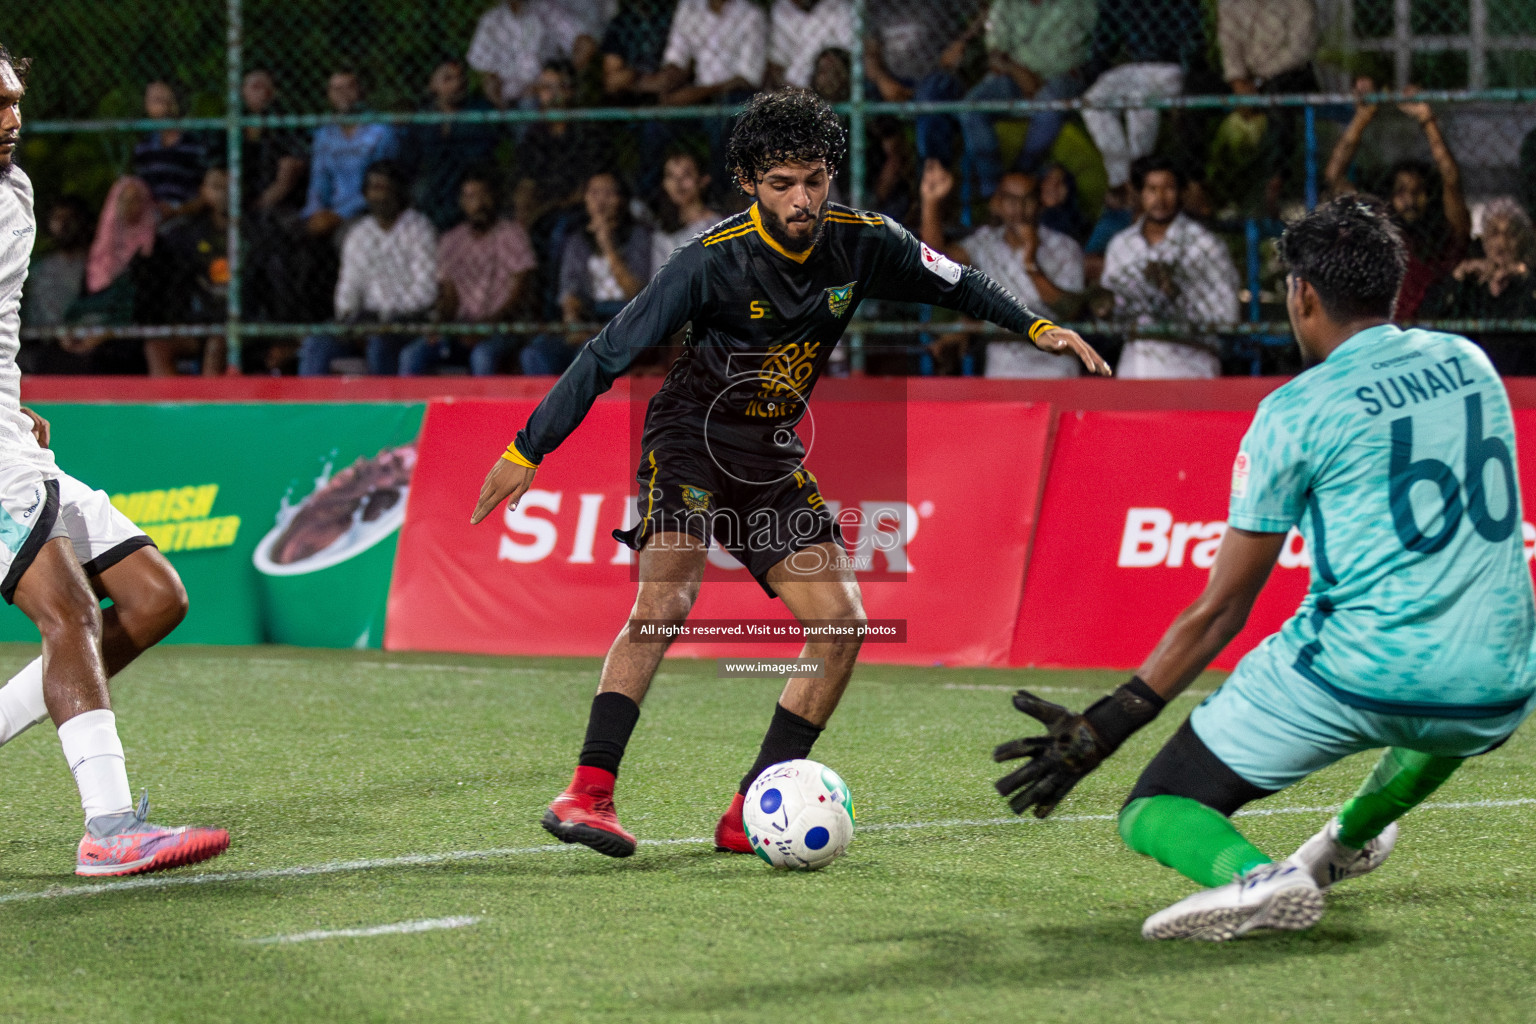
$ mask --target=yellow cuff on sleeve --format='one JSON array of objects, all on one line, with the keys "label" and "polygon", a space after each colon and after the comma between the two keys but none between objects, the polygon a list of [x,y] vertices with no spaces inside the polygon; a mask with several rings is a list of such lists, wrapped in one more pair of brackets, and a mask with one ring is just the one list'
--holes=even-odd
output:
[{"label": "yellow cuff on sleeve", "polygon": [[1031,341],[1037,341],[1041,334],[1049,330],[1058,329],[1059,326],[1047,320],[1040,320],[1029,329],[1028,336]]},{"label": "yellow cuff on sleeve", "polygon": [[508,445],[506,452],[502,456],[502,458],[512,463],[534,469],[538,468],[537,464],[530,461],[515,447],[515,442]]}]

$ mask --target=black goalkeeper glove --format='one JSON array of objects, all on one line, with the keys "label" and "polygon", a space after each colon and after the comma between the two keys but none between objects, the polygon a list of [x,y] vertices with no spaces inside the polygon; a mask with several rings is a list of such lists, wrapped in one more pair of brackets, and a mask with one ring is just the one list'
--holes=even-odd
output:
[{"label": "black goalkeeper glove", "polygon": [[992,757],[998,762],[1027,757],[1031,761],[998,781],[995,786],[1018,815],[1031,808],[1037,818],[1046,818],[1075,785],[1121,746],[1128,737],[1157,716],[1167,702],[1137,676],[1132,680],[1077,715],[1062,706],[1045,701],[1022,689],[1013,696],[1013,705],[1020,711],[1033,717],[1048,728],[1047,735],[1022,738],[997,746]]}]

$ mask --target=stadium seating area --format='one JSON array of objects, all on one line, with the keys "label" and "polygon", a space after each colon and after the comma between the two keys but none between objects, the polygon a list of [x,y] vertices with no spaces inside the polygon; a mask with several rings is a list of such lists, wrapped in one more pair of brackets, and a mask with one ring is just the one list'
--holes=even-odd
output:
[{"label": "stadium seating area", "polygon": [[[249,4],[239,112],[272,124],[245,123],[238,155],[205,123],[126,134],[39,135],[18,161],[38,179],[41,242],[27,292],[25,369],[34,373],[225,373],[230,221],[238,213],[240,320],[270,328],[244,338],[238,370],[278,374],[558,374],[584,339],[640,288],[675,246],[746,205],[722,152],[734,109],[755,91],[794,85],[846,105],[859,90],[862,158],[841,168],[833,195],[896,218],[931,245],[965,257],[1058,321],[1079,325],[1127,376],[1204,376],[1295,372],[1271,241],[1287,219],[1324,195],[1360,188],[1389,200],[1411,242],[1415,262],[1398,311],[1404,320],[1496,321],[1477,336],[1508,375],[1536,370],[1521,323],[1536,315],[1531,193],[1536,134],[1513,146],[1536,121],[1515,108],[1459,103],[1240,105],[1241,98],[1526,84],[1519,46],[1405,51],[1390,2],[1316,0],[994,0],[865,0],[506,0],[488,9],[448,3],[438,25],[357,24],[318,2],[312,27],[265,3]],[[220,114],[218,62],[216,25],[168,20],[142,47],[160,59],[125,61],[57,83],[49,55],[83,25],[63,2],[15,49],[38,57],[30,114],[57,122],[108,115],[162,122]],[[871,373],[1054,377],[1076,368],[927,308],[868,305],[865,319],[911,323],[911,331],[866,336],[857,368]],[[1459,15],[1414,6],[1412,32],[1447,39]],[[892,111],[908,101],[992,105],[941,113]],[[138,31],[149,15],[126,4],[119,31]],[[1000,104],[1061,100],[1063,109],[1002,110]],[[355,118],[293,125],[302,112]],[[108,73],[92,106],[84,78]],[[239,211],[231,210],[230,173],[238,173]],[[681,106],[702,116],[657,117]],[[664,367],[664,352],[638,372]]]}]

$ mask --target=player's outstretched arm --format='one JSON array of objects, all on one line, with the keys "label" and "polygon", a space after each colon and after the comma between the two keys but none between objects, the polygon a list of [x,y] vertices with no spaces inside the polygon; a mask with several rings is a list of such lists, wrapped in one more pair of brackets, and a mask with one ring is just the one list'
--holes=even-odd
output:
[{"label": "player's outstretched arm", "polygon": [[510,508],[516,508],[517,503],[531,485],[537,469],[519,463],[503,455],[493,466],[486,476],[471,518],[471,525],[476,525],[504,501],[508,502]]},{"label": "player's outstretched arm", "polygon": [[973,267],[964,267],[920,241],[887,217],[882,238],[882,266],[869,285],[869,298],[935,304],[1026,336],[1041,349],[1055,353],[1073,352],[1091,373],[1107,376],[1112,373],[1106,361],[1075,332],[1060,327],[1036,314],[986,274]]},{"label": "player's outstretched arm", "polygon": [[1154,719],[1165,705],[1189,685],[1242,628],[1279,555],[1287,536],[1282,533],[1260,533],[1228,528],[1204,593],[1181,613],[1132,679],[1079,714],[1020,689],[1013,697],[1014,706],[1046,726],[1046,734],[1021,738],[998,746],[993,755],[998,762],[1027,758],[1026,764],[998,781],[996,787],[1017,814],[1031,809],[1037,818],[1047,817],[1078,782],[1116,751],[1132,734]]},{"label": "player's outstretched arm", "polygon": [[1042,350],[1053,353],[1063,353],[1070,352],[1077,356],[1090,373],[1102,376],[1112,376],[1112,371],[1106,360],[1084,339],[1075,331],[1057,326],[1052,326],[1038,334],[1033,340],[1035,345]]},{"label": "player's outstretched arm", "polygon": [[578,353],[574,361],[538,405],[525,426],[487,474],[471,518],[472,525],[480,522],[504,500],[511,499],[513,506],[530,485],[537,465],[581,423],[597,396],[607,391],[640,353],[667,340],[704,309],[705,273],[703,247],[696,243],[679,248],[644,289]]}]

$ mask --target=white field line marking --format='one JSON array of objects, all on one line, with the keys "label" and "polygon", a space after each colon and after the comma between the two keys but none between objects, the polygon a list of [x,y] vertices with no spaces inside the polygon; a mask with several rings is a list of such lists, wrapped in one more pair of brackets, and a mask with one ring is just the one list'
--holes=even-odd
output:
[{"label": "white field line marking", "polygon": [[[1080,687],[1062,686],[1043,686],[1021,687],[1017,685],[947,683],[942,686],[943,690],[1004,692],[1012,693],[1022,688],[1034,693],[1079,693],[1086,690],[1093,691],[1100,690],[1099,686],[1086,684]],[[1195,697],[1204,698],[1214,691],[1195,690],[1186,690],[1178,697]]]},{"label": "white field line marking", "polygon": [[484,918],[478,916],[457,916],[444,918],[420,920],[368,927],[333,930],[321,930],[246,940],[250,944],[265,945],[287,944],[337,938],[369,937],[394,934],[411,934],[429,931],[460,928],[474,925]]},{"label": "white field line marking", "polygon": [[399,669],[428,672],[493,673],[507,675],[542,674],[544,670],[525,667],[477,666],[408,663],[387,661],[350,661],[343,663],[330,663],[312,661],[301,659],[263,658],[244,659],[245,664],[261,666],[297,666],[328,669],[337,666],[349,669]]},{"label": "white field line marking", "polygon": [[[91,884],[56,886],[43,890],[0,894],[0,905],[131,890],[191,886],[221,882],[247,882],[318,876],[398,867],[427,866],[457,862],[567,852],[580,848],[575,845],[551,844],[534,846],[409,855],[245,871],[166,876],[162,875]],[[1029,816],[865,824],[858,826],[858,833],[1006,826],[1033,826],[1057,823],[1115,821],[1116,814],[1084,814],[1076,815],[1055,815],[1043,821]],[[1501,809],[1536,805],[1536,798],[1423,803],[1417,810]],[[1336,805],[1265,808],[1237,811],[1236,817],[1251,817],[1331,813],[1338,809]],[[640,840],[642,847],[661,847],[713,844],[713,837]]]}]

